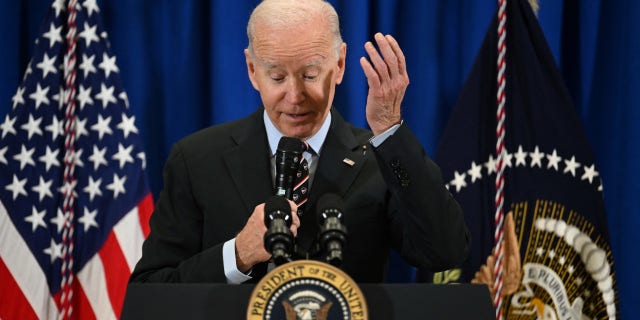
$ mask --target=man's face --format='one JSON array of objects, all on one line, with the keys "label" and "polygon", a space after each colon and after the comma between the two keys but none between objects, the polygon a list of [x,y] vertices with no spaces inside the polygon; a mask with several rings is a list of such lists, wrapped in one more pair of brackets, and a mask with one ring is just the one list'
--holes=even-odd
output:
[{"label": "man's face", "polygon": [[286,136],[307,139],[319,130],[331,107],[335,92],[335,86],[341,82],[344,72],[346,45],[342,44],[337,58],[332,35],[321,21],[312,22],[307,25],[284,30],[264,27],[257,24],[253,42],[254,58],[245,50],[246,62],[250,79],[255,89],[259,91],[267,114],[272,122],[280,132]]}]

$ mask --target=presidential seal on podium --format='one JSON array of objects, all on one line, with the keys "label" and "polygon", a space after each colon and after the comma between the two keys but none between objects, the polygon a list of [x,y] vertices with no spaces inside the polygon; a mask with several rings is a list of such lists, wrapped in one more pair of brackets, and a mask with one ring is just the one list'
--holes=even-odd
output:
[{"label": "presidential seal on podium", "polygon": [[327,263],[311,260],[297,260],[279,266],[267,274],[256,286],[251,294],[246,314],[248,320],[269,319],[303,320],[348,319],[356,320],[368,319],[367,307],[364,295],[355,282],[343,271]]}]

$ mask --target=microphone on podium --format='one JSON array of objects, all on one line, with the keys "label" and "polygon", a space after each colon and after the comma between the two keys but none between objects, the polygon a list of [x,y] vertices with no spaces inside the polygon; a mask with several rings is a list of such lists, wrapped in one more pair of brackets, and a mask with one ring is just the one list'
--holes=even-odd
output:
[{"label": "microphone on podium", "polygon": [[273,261],[276,265],[280,265],[286,262],[290,261],[290,257],[294,246],[293,235],[290,229],[292,222],[291,208],[289,203],[284,197],[275,195],[268,199],[265,204],[264,211],[264,221],[267,231],[264,236],[264,245],[266,250],[272,254]]},{"label": "microphone on podium", "polygon": [[346,244],[347,229],[342,223],[344,207],[343,200],[336,194],[329,193],[321,196],[318,201],[317,210],[320,225],[319,238],[319,243],[321,251],[325,253],[325,260],[332,265],[338,267],[342,264],[343,258],[343,249]]},{"label": "microphone on podium", "polygon": [[276,175],[275,179],[276,195],[283,196],[288,199],[291,200],[296,175],[304,149],[304,144],[300,139],[283,136],[279,141],[276,153]]}]

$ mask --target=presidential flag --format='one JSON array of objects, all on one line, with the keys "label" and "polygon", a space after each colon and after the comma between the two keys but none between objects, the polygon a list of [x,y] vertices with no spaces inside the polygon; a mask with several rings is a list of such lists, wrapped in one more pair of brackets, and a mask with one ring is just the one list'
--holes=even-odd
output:
[{"label": "presidential flag", "polygon": [[153,205],[145,173],[145,154],[142,148],[140,134],[119,76],[120,72],[100,18],[100,10],[95,0],[73,1],[56,0],[51,6],[35,44],[34,53],[12,100],[10,112],[0,121],[0,319],[119,319],[129,276],[141,254],[141,245],[149,231],[148,221]]},{"label": "presidential flag", "polygon": [[[603,186],[594,157],[570,97],[530,5],[524,0],[508,0],[506,12],[506,103],[504,171],[504,212],[513,212],[513,233],[519,247],[508,259],[518,257],[517,268],[504,276],[516,281],[513,293],[504,297],[502,314],[508,319],[615,319],[617,315],[617,297],[616,282],[603,201]],[[487,261],[494,247],[494,227],[497,157],[496,153],[497,65],[497,16],[488,32],[442,137],[436,156],[449,190],[464,208],[466,222],[472,233],[472,250],[469,258],[458,272],[452,271],[437,275],[437,279],[470,281]]]}]

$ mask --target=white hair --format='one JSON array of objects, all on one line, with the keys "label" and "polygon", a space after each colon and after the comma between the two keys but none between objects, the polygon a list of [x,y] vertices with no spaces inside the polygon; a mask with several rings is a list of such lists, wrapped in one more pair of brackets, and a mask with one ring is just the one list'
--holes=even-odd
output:
[{"label": "white hair", "polygon": [[331,4],[324,0],[264,0],[254,9],[250,17],[247,25],[248,47],[249,52],[252,57],[254,56],[252,45],[255,38],[255,28],[256,24],[260,23],[273,28],[287,28],[291,26],[297,26],[306,24],[315,17],[319,17],[326,21],[330,31],[333,35],[334,47],[336,58],[339,56],[340,48],[343,42],[340,32],[339,18],[337,13]]}]

